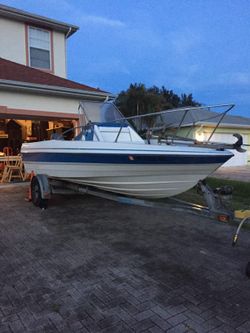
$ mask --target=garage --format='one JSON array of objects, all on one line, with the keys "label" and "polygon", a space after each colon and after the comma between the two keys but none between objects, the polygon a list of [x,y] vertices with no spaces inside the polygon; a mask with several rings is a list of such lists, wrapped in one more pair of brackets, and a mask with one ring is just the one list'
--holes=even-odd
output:
[{"label": "garage", "polygon": [[20,152],[20,149],[23,142],[30,142],[50,139],[53,131],[60,134],[66,130],[79,124],[80,115],[78,110],[79,102],[83,100],[88,104],[88,108],[95,113],[96,103],[104,100],[109,94],[98,89],[92,88],[42,71],[9,61],[5,59],[0,59],[0,151],[3,151],[6,147],[11,154],[16,155]]},{"label": "garage", "polygon": [[[195,110],[190,110],[182,123],[182,127],[180,131],[181,135],[185,136],[188,135],[192,139],[199,141],[207,141],[213,132],[213,134],[210,140],[212,142],[232,144],[238,140],[234,136],[236,133],[241,135],[243,139],[243,147],[247,151],[241,153],[233,150],[234,157],[225,163],[222,167],[230,167],[245,166],[250,163],[250,139],[250,118],[240,116],[226,113],[222,118],[223,110],[225,113],[225,109],[219,111],[221,112],[215,112],[216,108],[212,106],[208,109],[199,108]],[[175,121],[180,122],[181,120],[181,114],[177,117],[176,115],[172,115]],[[237,112],[235,111],[230,111],[231,112]]]},{"label": "garage", "polygon": [[1,30],[0,57],[0,153],[5,148],[14,155],[18,155],[22,142],[30,142],[50,139],[53,130],[60,133],[69,128],[77,126],[80,117],[78,109],[79,102],[83,100],[92,103],[105,100],[109,93],[93,87],[67,79],[67,41],[80,28],[74,25],[20,10],[16,8],[0,5],[0,24]]},{"label": "garage", "polygon": [[[224,167],[231,167],[247,165],[248,161],[248,151],[244,152],[244,153],[236,151],[237,150],[231,150],[231,151],[234,155],[234,157],[227,161],[223,166]],[[214,134],[211,140],[213,142],[220,142],[227,143],[231,144],[235,142],[236,140],[232,133],[214,133]],[[241,134],[243,139],[243,142],[246,143],[248,142],[248,136],[245,134]],[[204,139],[208,139],[209,136],[206,134]]]}]

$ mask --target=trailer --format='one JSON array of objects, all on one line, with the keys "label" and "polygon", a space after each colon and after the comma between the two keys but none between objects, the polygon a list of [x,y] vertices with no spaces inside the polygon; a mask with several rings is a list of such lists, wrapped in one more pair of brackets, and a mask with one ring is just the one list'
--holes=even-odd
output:
[{"label": "trailer", "polygon": [[[157,200],[144,200],[104,191],[98,189],[93,187],[79,184],[61,179],[49,177],[43,174],[32,175],[30,183],[28,200],[33,202],[32,203],[43,210],[48,208],[49,201],[54,194],[63,194],[68,195],[72,194],[91,195],[109,200],[115,201],[122,204],[134,205],[174,211],[186,212],[216,220],[222,222],[227,222],[235,220],[239,221],[239,225],[233,239],[232,245],[235,246],[238,239],[239,233],[243,224],[250,220],[250,210],[247,215],[245,214],[235,214],[231,208],[232,191],[234,190],[229,186],[224,186],[219,188],[213,189],[203,180],[198,182],[197,186],[197,190],[202,196],[207,206],[204,206],[188,202],[175,198],[168,198],[163,201]],[[246,266],[246,274],[250,279],[250,262],[248,262]]]},{"label": "trailer", "polygon": [[201,215],[224,222],[227,222],[233,219],[233,212],[230,208],[230,204],[229,204],[232,194],[232,187],[227,186],[214,190],[206,184],[204,180],[197,183],[197,191],[202,195],[207,206],[204,206],[188,202],[175,198],[170,197],[163,201],[159,200],[147,200],[135,198],[100,190],[96,188],[64,180],[57,178],[49,177],[43,174],[33,175],[30,182],[29,199],[34,205],[43,209],[47,209],[50,198],[54,194],[87,194],[125,204],[156,208],[169,210],[186,211],[197,215]]}]

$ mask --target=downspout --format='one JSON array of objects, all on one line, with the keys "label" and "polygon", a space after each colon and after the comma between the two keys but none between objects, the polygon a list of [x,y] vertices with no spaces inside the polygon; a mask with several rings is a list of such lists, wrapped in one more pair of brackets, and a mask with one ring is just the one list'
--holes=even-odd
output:
[{"label": "downspout", "polygon": [[67,44],[66,46],[67,42],[67,39],[69,36],[71,32],[72,28],[73,27],[69,27],[69,29],[65,36],[65,76],[67,79]]}]

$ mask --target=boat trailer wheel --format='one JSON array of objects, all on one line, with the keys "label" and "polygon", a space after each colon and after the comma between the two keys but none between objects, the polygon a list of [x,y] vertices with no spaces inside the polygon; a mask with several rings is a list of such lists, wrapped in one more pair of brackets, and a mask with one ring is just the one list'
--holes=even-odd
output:
[{"label": "boat trailer wheel", "polygon": [[48,205],[48,201],[47,199],[43,199],[42,196],[41,186],[36,176],[35,175],[32,179],[31,184],[31,199],[34,205],[41,208],[42,209],[46,209]]},{"label": "boat trailer wheel", "polygon": [[250,262],[248,262],[246,266],[246,272],[245,270],[246,274],[246,275],[249,279],[250,277]]}]

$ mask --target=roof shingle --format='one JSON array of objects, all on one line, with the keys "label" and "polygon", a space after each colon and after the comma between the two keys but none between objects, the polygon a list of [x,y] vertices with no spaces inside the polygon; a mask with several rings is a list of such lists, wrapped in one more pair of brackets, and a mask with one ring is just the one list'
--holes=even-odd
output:
[{"label": "roof shingle", "polygon": [[0,80],[4,80],[17,81],[35,84],[54,86],[73,89],[77,89],[86,91],[99,92],[101,93],[106,92],[99,89],[95,88],[73,81],[59,77],[41,70],[40,70],[16,63],[6,59],[0,58]]}]

